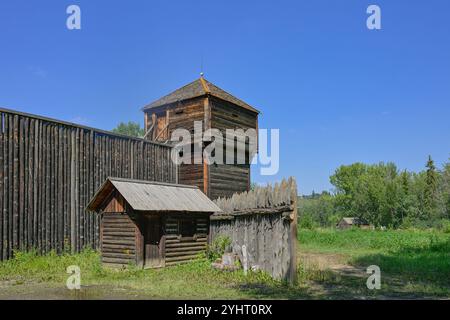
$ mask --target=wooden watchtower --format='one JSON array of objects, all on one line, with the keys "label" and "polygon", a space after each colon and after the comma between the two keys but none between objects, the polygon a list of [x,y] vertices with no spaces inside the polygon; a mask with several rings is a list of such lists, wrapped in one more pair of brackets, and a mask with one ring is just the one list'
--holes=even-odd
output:
[{"label": "wooden watchtower", "polygon": [[[225,137],[225,129],[241,129],[245,131],[251,128],[257,131],[258,127],[258,117],[259,111],[208,81],[202,77],[151,103],[144,107],[146,139],[157,141],[168,141],[174,129],[183,128],[194,134],[194,121],[202,121],[203,130],[211,128],[219,129]],[[248,141],[246,141],[246,154],[244,163],[236,161],[231,164],[227,163],[221,164],[216,163],[208,165],[204,159],[201,164],[182,164],[179,169],[179,183],[197,186],[207,195],[213,199],[220,197],[227,197],[236,192],[246,191],[250,189],[250,163],[254,155],[248,148]],[[202,144],[201,148],[205,148],[207,144]]]}]

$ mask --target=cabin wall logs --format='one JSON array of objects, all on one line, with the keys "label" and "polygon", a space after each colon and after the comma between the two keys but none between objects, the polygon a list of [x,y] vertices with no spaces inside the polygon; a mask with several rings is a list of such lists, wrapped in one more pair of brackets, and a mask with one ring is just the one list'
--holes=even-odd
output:
[{"label": "cabin wall logs", "polygon": [[112,266],[127,266],[131,264],[135,265],[138,260],[136,246],[136,233],[139,232],[134,222],[127,214],[113,213],[104,213],[101,222],[101,253],[102,263]]},{"label": "cabin wall logs", "polygon": [[34,248],[41,254],[54,250],[58,252],[69,249],[76,253],[85,247],[97,248],[99,244],[99,220],[96,214],[85,212],[85,207],[95,192],[108,176],[158,181],[176,183],[177,168],[170,158],[171,147],[104,131],[4,109],[0,109],[0,261],[12,257],[14,250],[28,250]]},{"label": "cabin wall logs", "polygon": [[[170,215],[164,222],[165,235],[164,250],[165,265],[168,266],[189,261],[198,258],[200,254],[206,250],[207,241],[209,233],[209,216],[205,214],[175,215]],[[187,223],[192,224],[192,235],[183,235],[182,224]]]}]

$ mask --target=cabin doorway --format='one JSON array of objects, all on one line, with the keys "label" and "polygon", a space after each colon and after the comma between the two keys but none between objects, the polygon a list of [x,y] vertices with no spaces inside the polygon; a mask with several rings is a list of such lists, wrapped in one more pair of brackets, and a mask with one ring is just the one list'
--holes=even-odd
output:
[{"label": "cabin doorway", "polygon": [[162,234],[160,217],[150,216],[145,217],[144,230],[144,268],[153,268],[162,266],[163,258],[162,260],[161,247],[160,245]]}]

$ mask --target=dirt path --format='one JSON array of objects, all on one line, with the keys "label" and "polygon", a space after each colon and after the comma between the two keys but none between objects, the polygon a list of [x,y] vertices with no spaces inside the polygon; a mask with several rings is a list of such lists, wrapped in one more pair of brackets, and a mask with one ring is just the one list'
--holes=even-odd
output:
[{"label": "dirt path", "polygon": [[353,266],[348,263],[348,257],[342,254],[309,252],[300,252],[298,259],[300,265],[311,273],[313,278],[308,284],[311,294],[317,297],[328,299],[328,298],[349,299],[445,299],[449,299],[450,297],[429,295],[431,294],[422,288],[428,284],[419,282],[413,283],[405,280],[400,277],[395,277],[391,275],[383,275],[382,280],[382,290],[369,290],[366,284],[369,274],[367,274],[365,268]]},{"label": "dirt path", "polygon": [[299,262],[309,269],[317,269],[323,271],[329,270],[337,273],[342,275],[358,277],[366,277],[366,273],[364,269],[355,267],[347,263],[348,258],[343,255],[330,253],[318,253],[302,252],[299,256]]}]

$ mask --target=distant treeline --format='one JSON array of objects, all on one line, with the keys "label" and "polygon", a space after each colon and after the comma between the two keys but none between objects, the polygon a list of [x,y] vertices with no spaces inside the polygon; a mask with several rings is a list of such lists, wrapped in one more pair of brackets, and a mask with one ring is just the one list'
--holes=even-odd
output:
[{"label": "distant treeline", "polygon": [[382,163],[371,165],[360,163],[356,163],[339,167],[329,179],[334,188],[332,193],[326,192],[300,197],[299,202],[299,222],[302,227],[329,226],[335,225],[342,217],[360,217],[377,227],[383,226],[393,228],[421,227],[425,228],[430,227],[450,229],[450,162],[445,164],[441,168],[437,168],[430,156],[424,170],[418,173],[398,170],[397,166],[393,163]]}]

